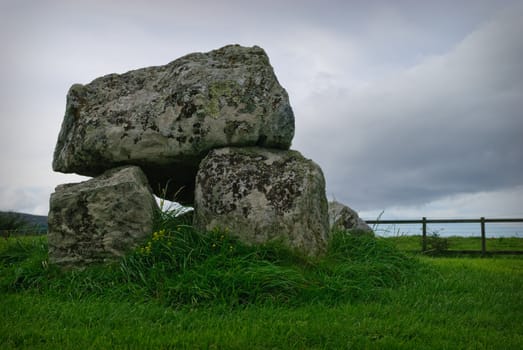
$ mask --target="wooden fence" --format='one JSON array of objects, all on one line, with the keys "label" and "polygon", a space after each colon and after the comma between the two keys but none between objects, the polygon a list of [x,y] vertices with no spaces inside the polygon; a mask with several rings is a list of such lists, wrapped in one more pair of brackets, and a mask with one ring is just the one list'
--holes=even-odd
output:
[{"label": "wooden fence", "polygon": [[[486,223],[523,223],[523,218],[507,218],[503,219],[495,218],[488,218],[482,217],[478,219],[428,219],[424,217],[420,220],[366,220],[366,223],[370,225],[391,224],[422,224],[422,243],[421,252],[427,252],[427,224],[432,224],[436,223],[443,224],[472,223],[476,223],[480,224],[481,240],[481,251],[476,251],[472,250],[452,251],[458,253],[480,253],[484,256],[487,252],[486,245],[486,238],[487,234],[485,226]],[[523,251],[490,251],[489,254],[493,253],[498,254],[523,254]]]}]

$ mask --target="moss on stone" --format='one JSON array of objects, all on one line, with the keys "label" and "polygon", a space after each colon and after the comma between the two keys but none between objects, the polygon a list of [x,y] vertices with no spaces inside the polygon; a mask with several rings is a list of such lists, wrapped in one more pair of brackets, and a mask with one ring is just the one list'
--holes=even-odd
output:
[{"label": "moss on stone", "polygon": [[209,84],[209,100],[205,106],[205,110],[206,114],[216,119],[220,116],[221,104],[220,98],[225,98],[226,101],[233,100],[235,96],[239,90],[239,86],[236,82],[232,81],[217,81]]}]

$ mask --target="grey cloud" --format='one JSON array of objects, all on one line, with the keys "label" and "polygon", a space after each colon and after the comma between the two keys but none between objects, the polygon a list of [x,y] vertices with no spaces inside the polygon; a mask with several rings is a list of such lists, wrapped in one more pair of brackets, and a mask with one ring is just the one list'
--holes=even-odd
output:
[{"label": "grey cloud", "polygon": [[50,188],[44,187],[24,187],[26,188],[14,187],[0,186],[0,210],[5,211],[16,211],[41,215],[47,215],[48,208],[47,201],[42,201],[41,198],[48,198],[48,194],[50,193]]},{"label": "grey cloud", "polygon": [[[368,88],[363,90],[316,94],[301,112],[311,114],[306,119],[310,125],[302,129],[296,144],[322,164],[327,178],[329,192],[360,209],[384,208],[389,206],[422,204],[456,193],[469,193],[484,190],[496,190],[523,184],[523,116],[523,53],[521,40],[516,37],[523,29],[517,15],[511,14],[498,18],[470,35],[449,54],[431,59],[419,66],[388,79],[376,82]],[[312,115],[321,116],[315,122]]]}]

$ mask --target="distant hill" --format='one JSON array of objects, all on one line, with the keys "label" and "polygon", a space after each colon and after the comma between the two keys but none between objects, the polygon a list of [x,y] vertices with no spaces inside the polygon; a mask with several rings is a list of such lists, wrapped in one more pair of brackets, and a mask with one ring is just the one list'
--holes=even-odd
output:
[{"label": "distant hill", "polygon": [[0,211],[0,214],[12,214],[17,215],[21,219],[26,222],[28,226],[32,228],[36,228],[39,231],[47,232],[47,216],[39,215],[35,215],[29,214],[10,211],[8,212],[4,211]]},{"label": "distant hill", "polygon": [[29,223],[30,224],[45,227],[47,230],[47,224],[48,218],[47,216],[39,215],[26,214],[24,213],[19,213],[23,219]]}]

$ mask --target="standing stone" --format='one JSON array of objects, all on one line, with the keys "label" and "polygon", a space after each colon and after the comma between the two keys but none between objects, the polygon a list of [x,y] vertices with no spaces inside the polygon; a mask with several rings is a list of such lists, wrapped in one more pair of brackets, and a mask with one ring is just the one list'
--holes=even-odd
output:
[{"label": "standing stone", "polygon": [[336,230],[336,229],[347,230],[355,230],[366,231],[373,234],[372,228],[364,221],[360,218],[356,211],[345,205],[336,201],[328,202],[329,214],[329,221],[331,229]]},{"label": "standing stone", "polygon": [[50,201],[50,210],[48,218],[48,228],[49,256],[50,262],[63,266],[79,266],[115,260],[142,242],[152,233],[154,212],[158,208],[146,178],[142,171],[136,165],[111,169],[100,176],[81,183],[59,185],[51,196]]},{"label": "standing stone", "polygon": [[163,66],[144,68],[121,74],[111,74],[97,79],[86,85],[73,85],[68,92],[66,110],[54,154],[53,169],[60,172],[96,176],[111,168],[122,165],[139,165],[145,173],[154,191],[158,194],[169,184],[168,195],[178,192],[177,202],[191,203],[193,198],[194,180],[199,163],[209,150],[226,146],[257,146],[284,149],[289,149],[294,133],[294,115],[286,92],[277,79],[264,50],[256,46],[250,48],[231,45],[206,53],[195,53],[187,55]]},{"label": "standing stone", "polygon": [[297,151],[272,150],[253,147],[251,148],[225,148],[211,151],[200,165],[196,181],[194,226],[202,230],[210,230],[216,227],[227,228],[242,241],[249,244],[263,243],[276,239],[280,239],[289,246],[308,255],[319,255],[325,250],[328,237],[328,213],[324,177],[320,167],[310,160],[306,159]]}]

